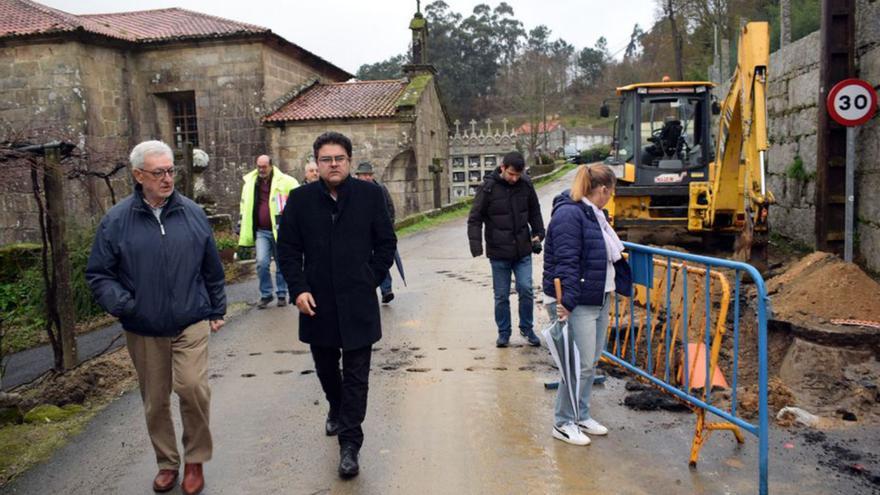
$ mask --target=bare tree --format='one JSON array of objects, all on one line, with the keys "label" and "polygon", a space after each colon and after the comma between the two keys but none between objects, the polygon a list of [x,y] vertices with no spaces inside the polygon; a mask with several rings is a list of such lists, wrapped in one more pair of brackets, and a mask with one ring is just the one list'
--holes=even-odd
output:
[{"label": "bare tree", "polygon": [[670,28],[671,42],[673,46],[676,76],[678,81],[684,80],[683,63],[682,57],[683,47],[683,37],[681,31],[686,27],[683,25],[679,26],[676,16],[678,9],[678,5],[672,0],[667,0],[663,5],[664,14],[669,22]]}]

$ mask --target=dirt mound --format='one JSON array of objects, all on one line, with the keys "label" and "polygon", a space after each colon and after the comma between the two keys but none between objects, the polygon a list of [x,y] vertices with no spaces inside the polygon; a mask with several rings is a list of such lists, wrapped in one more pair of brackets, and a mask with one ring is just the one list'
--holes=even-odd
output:
[{"label": "dirt mound", "polygon": [[767,288],[772,301],[773,319],[785,321],[828,324],[832,319],[850,319],[874,321],[880,320],[880,285],[854,264],[844,262],[832,254],[821,252],[815,252],[798,261],[782,274],[768,281]]},{"label": "dirt mound", "polygon": [[75,369],[64,375],[49,375],[23,393],[19,408],[26,410],[39,404],[52,404],[60,407],[69,404],[82,404],[88,401],[101,401],[118,395],[133,386],[136,381],[135,371],[124,348],[84,363]]}]

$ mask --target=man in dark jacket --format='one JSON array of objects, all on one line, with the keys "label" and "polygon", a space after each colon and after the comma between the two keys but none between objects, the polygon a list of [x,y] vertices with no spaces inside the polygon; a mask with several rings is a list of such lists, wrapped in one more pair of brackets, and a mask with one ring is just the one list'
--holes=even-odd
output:
[{"label": "man in dark jacket", "polygon": [[[208,329],[216,332],[223,325],[226,306],[223,269],[206,215],[194,202],[174,191],[173,151],[161,141],[147,141],[135,146],[130,156],[136,186],[133,194],[111,208],[99,225],[86,270],[86,278],[97,302],[109,313],[119,318],[126,335],[127,347],[137,373],[148,429],[159,467],[152,489],[161,492],[172,490],[178,478],[180,459],[170,408],[172,389],[179,397],[182,422],[185,466],[182,489],[185,494],[199,493],[204,485],[202,466],[212,456],[212,440],[209,428],[210,391],[207,381]],[[210,325],[193,325],[207,319]]]},{"label": "man in dark jacket", "polygon": [[372,344],[381,339],[381,323],[376,289],[390,268],[396,247],[396,239],[381,189],[372,184],[349,177],[352,144],[347,137],[335,132],[327,132],[318,137],[312,146],[319,169],[320,180],[293,190],[283,213],[278,242],[278,250],[280,266],[299,311],[299,339],[310,346],[318,377],[329,404],[329,412],[325,426],[326,435],[338,435],[340,450],[339,475],[347,479],[359,473],[358,453],[363,442],[362,423],[365,417]]},{"label": "man in dark jacket", "polygon": [[[358,164],[354,175],[359,179],[375,184],[381,188],[385,199],[385,203],[389,213],[392,225],[395,223],[395,209],[393,201],[387,187],[383,184],[375,180],[373,167],[371,163],[366,161]],[[382,304],[389,304],[394,298],[392,283],[391,271],[390,270],[379,286],[382,296]]]},{"label": "man in dark jacket", "polygon": [[516,288],[519,300],[519,326],[521,335],[533,346],[540,346],[540,341],[533,331],[533,314],[534,304],[531,253],[540,253],[540,242],[545,234],[540,206],[534,186],[524,174],[525,163],[521,152],[511,152],[504,156],[501,166],[489,175],[478,190],[468,218],[468,234],[471,252],[474,258],[483,254],[482,237],[485,223],[486,254],[492,266],[495,318],[498,329],[497,347],[507,347],[511,335],[510,296],[511,272],[515,276]]}]

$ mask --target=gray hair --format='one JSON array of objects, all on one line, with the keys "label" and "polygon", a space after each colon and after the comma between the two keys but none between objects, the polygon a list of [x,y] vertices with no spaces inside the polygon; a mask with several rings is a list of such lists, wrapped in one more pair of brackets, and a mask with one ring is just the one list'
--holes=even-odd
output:
[{"label": "gray hair", "polygon": [[174,159],[173,151],[166,143],[156,140],[151,140],[142,142],[134,147],[130,154],[129,159],[133,168],[138,169],[143,169],[145,157],[149,155],[164,155]]}]

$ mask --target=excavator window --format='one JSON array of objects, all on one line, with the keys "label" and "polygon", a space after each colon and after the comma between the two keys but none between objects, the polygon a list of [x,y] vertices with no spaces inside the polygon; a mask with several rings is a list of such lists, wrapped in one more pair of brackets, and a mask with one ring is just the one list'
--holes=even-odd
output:
[{"label": "excavator window", "polygon": [[657,167],[661,169],[678,170],[704,166],[708,160],[703,137],[706,133],[706,93],[686,95],[642,95],[639,99],[639,125],[640,145],[639,164],[642,166]]}]

